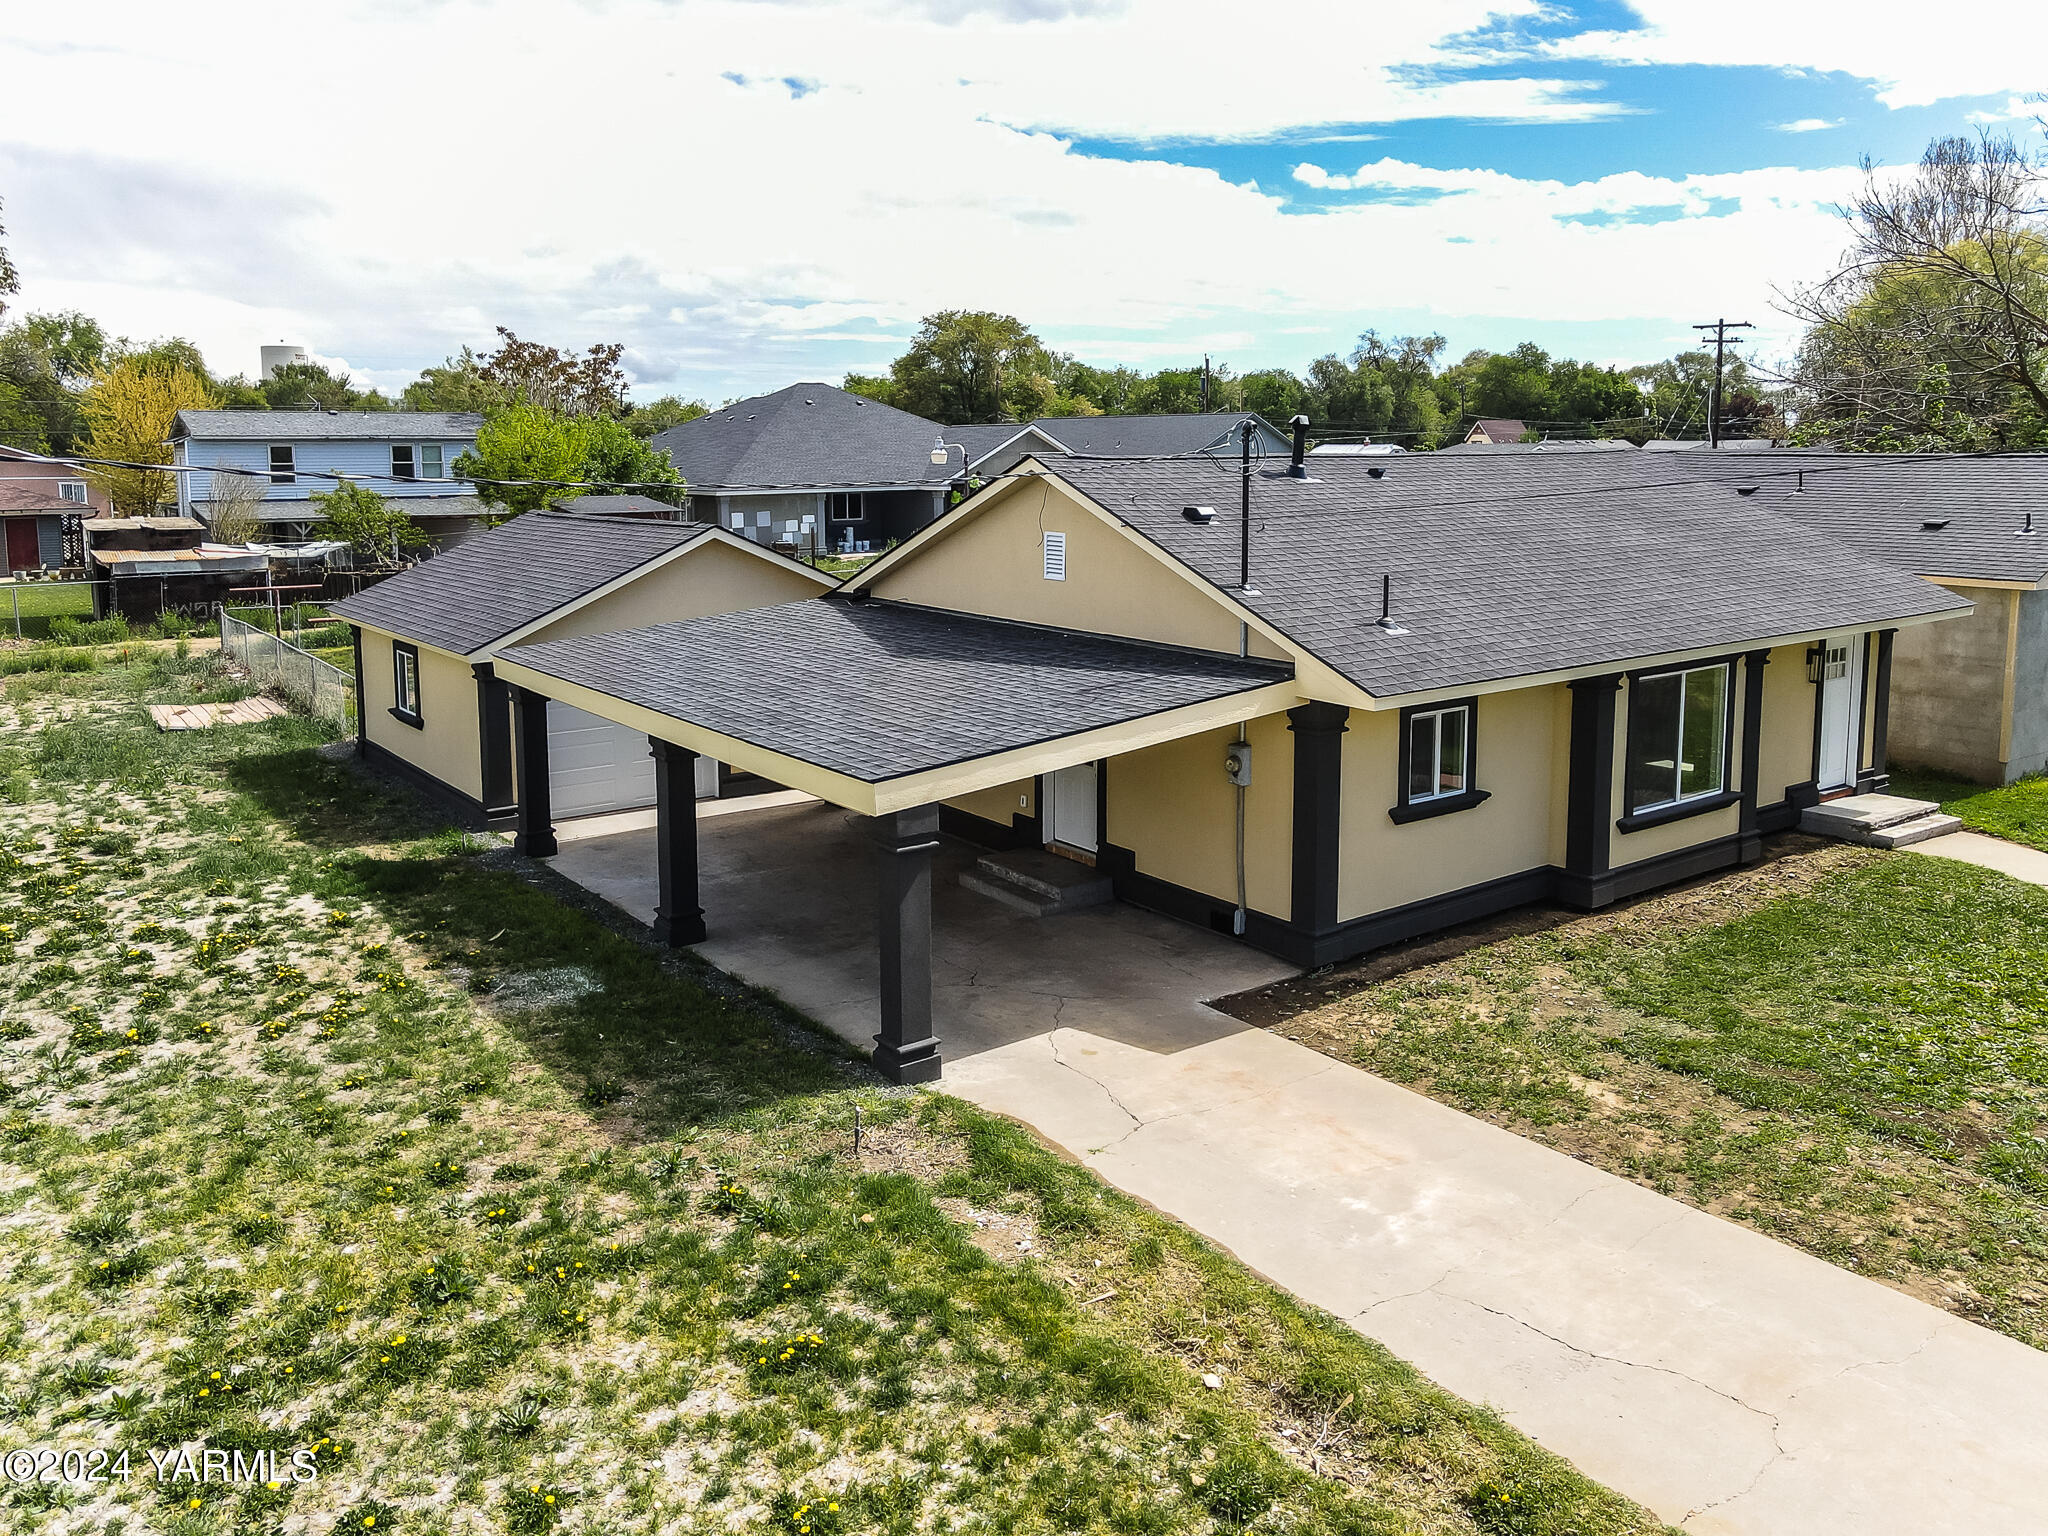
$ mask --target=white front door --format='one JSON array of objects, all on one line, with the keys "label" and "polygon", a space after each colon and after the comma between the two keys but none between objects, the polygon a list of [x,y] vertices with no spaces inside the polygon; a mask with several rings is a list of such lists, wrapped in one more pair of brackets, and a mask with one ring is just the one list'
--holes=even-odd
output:
[{"label": "white front door", "polygon": [[1823,641],[1821,696],[1820,762],[1818,786],[1823,793],[1853,786],[1857,779],[1861,746],[1862,642],[1861,635],[1831,636]]},{"label": "white front door", "polygon": [[1047,842],[1090,854],[1097,852],[1099,837],[1098,814],[1098,769],[1095,763],[1086,763],[1045,775],[1044,783],[1048,821],[1044,833]]}]

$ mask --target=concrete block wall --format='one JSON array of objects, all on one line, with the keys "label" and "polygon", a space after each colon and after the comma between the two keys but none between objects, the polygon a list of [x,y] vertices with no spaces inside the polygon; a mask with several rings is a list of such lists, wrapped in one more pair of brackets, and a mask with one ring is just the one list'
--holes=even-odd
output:
[{"label": "concrete block wall", "polygon": [[1895,637],[1888,739],[1888,758],[1895,765],[1925,767],[1990,784],[2007,781],[2002,742],[2005,665],[2011,602],[2022,594],[1995,589],[1956,589],[1976,603],[1976,611],[1967,617],[1902,628]]}]

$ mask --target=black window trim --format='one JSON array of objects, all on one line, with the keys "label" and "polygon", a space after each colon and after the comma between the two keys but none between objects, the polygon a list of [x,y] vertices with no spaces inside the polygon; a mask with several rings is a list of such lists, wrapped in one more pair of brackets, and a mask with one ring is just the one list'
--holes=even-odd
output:
[{"label": "black window trim", "polygon": [[[1478,699],[1477,695],[1407,706],[1400,711],[1398,720],[1397,803],[1387,813],[1395,824],[1405,824],[1471,809],[1490,798],[1490,792],[1476,788],[1477,775]],[[1416,715],[1447,712],[1462,708],[1467,712],[1466,743],[1466,791],[1411,802],[1409,795],[1412,743],[1411,721]]]},{"label": "black window trim", "polygon": [[[395,718],[416,729],[423,729],[423,713],[420,682],[419,648],[415,643],[394,640],[392,657],[394,694],[394,704],[388,712]],[[399,701],[398,681],[399,677],[399,660],[401,656],[410,657],[415,708],[410,712],[402,708]]]},{"label": "black window trim", "polygon": [[[296,463],[295,444],[268,444],[269,479],[271,484],[296,484]],[[284,457],[287,467],[280,469],[278,459],[281,453]]]},{"label": "black window trim", "polygon": [[[1718,811],[1742,801],[1741,789],[1729,786],[1735,771],[1736,665],[1744,653],[1729,653],[1633,670],[1627,673],[1627,730],[1622,767],[1622,793],[1627,811],[1614,822],[1618,831],[1629,833]],[[1639,812],[1629,805],[1638,736],[1635,690],[1638,683],[1646,679],[1722,667],[1727,680],[1724,696],[1723,789],[1688,799],[1662,803]]]},{"label": "black window trim", "polygon": [[[419,469],[419,457],[417,445],[392,443],[390,447],[390,477],[392,481],[410,483],[418,481]],[[401,473],[398,456],[402,449],[407,456],[407,468]]]}]

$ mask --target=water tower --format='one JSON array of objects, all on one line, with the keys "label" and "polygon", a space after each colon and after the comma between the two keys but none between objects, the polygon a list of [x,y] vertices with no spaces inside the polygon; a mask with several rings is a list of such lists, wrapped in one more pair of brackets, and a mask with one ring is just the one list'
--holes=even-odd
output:
[{"label": "water tower", "polygon": [[260,371],[262,380],[274,379],[278,370],[287,365],[311,363],[312,359],[308,351],[301,345],[280,343],[276,345],[265,345],[260,348]]}]

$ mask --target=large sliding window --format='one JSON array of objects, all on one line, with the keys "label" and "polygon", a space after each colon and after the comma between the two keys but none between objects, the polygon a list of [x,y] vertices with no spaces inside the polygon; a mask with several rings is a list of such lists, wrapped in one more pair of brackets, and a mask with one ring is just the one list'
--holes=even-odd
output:
[{"label": "large sliding window", "polygon": [[1627,806],[1630,814],[1687,804],[1727,794],[1732,692],[1730,662],[1719,663],[1639,676],[1631,684],[1628,707]]}]

